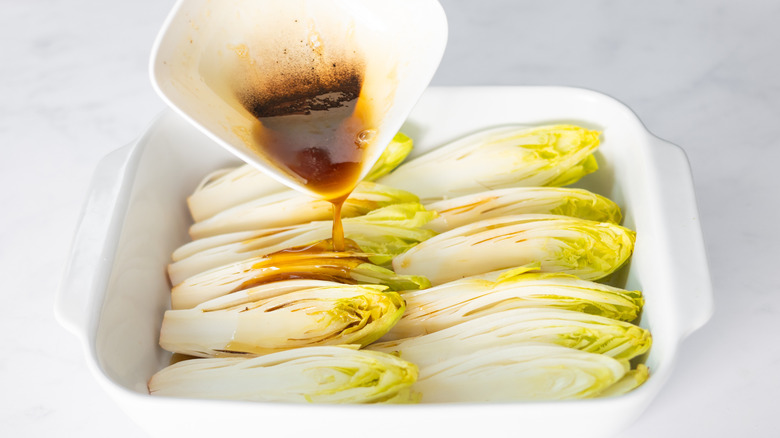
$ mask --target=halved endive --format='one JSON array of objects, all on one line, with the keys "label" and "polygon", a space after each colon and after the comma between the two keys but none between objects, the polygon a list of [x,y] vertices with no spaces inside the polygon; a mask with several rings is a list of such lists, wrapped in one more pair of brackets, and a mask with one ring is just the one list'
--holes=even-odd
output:
[{"label": "halved endive", "polygon": [[404,301],[397,292],[388,291],[386,286],[372,285],[350,285],[331,283],[291,291],[270,297],[268,287],[261,287],[257,294],[250,288],[205,302],[191,309],[165,311],[160,337],[160,346],[169,351],[198,357],[211,357],[241,354],[266,354],[284,350],[311,346],[353,344],[364,346],[380,338],[398,321],[405,309]]},{"label": "halved endive", "polygon": [[440,233],[481,220],[520,214],[548,214],[568,216],[601,222],[620,223],[621,211],[617,204],[607,198],[583,189],[551,187],[516,187],[504,189],[492,190],[426,204],[426,209],[438,212],[438,217],[428,223],[425,227]]},{"label": "halved endive", "polygon": [[411,389],[421,394],[421,402],[492,402],[575,399],[596,397],[623,378],[629,370],[628,361],[551,344],[522,343],[509,346],[484,349],[426,366],[420,366],[418,382]]},{"label": "halved endive", "polygon": [[199,273],[174,286],[171,291],[171,299],[172,309],[188,309],[215,298],[261,285],[291,279],[309,279],[329,281],[346,284],[379,284],[387,286],[393,290],[413,290],[427,287],[431,284],[423,276],[410,276],[397,274],[391,270],[370,263],[365,255],[360,253],[313,250],[304,248],[278,252],[270,255],[252,258]]},{"label": "halved endive", "polygon": [[[224,210],[261,197],[284,191],[289,191],[289,188],[261,172],[248,163],[237,168],[221,169],[212,173],[205,178],[188,199],[188,205],[193,219],[198,223]],[[398,133],[384,151],[378,160],[366,176],[365,180],[372,181],[386,174],[400,164],[412,150],[412,140],[402,133]]]},{"label": "halved endive", "polygon": [[[172,285],[177,285],[189,277],[210,269],[254,257],[262,256],[290,248],[309,245],[332,237],[332,221],[328,220],[281,228],[232,233],[201,239],[185,244],[173,253],[173,262],[167,268]],[[395,256],[404,252],[409,248],[431,237],[437,233],[422,227],[434,217],[435,213],[428,211],[419,203],[405,203],[392,205],[375,210],[365,215],[342,220],[345,237],[355,243],[362,252],[368,255],[370,262],[377,264],[388,264]]]},{"label": "halved endive", "polygon": [[399,322],[386,336],[387,340],[411,337],[439,331],[487,315],[511,309],[541,308],[570,310],[622,321],[632,321],[637,318],[644,304],[644,300],[640,291],[632,291],[581,279],[571,275],[555,273],[523,273],[496,282],[477,278],[468,278],[451,282],[423,290],[403,292],[403,296],[407,303],[407,311]]},{"label": "halved endive", "polygon": [[383,184],[413,192],[426,202],[480,192],[486,190],[522,186],[564,186],[575,182],[585,175],[598,169],[596,159],[591,155],[599,145],[599,132],[572,125],[557,125],[534,127],[515,125],[483,130],[433,150],[402,165],[377,181]]},{"label": "halved endive", "polygon": [[461,278],[538,262],[543,272],[561,272],[576,275],[584,279],[593,280],[603,278],[618,269],[633,253],[635,232],[615,224],[555,215],[529,215],[506,216],[479,221],[440,234],[410,249],[393,260],[393,267],[397,273],[424,275],[435,285]]},{"label": "halved endive", "polygon": [[[190,228],[190,236],[195,240],[220,234],[280,227],[303,224],[314,221],[324,221],[332,218],[332,203],[323,199],[317,199],[293,190],[288,190],[261,197],[248,202],[226,209],[207,219],[193,224]],[[342,205],[341,218],[347,218],[363,215],[373,210],[389,205],[403,203],[415,203],[420,200],[411,193],[371,182],[361,182]]]},{"label": "halved endive", "polygon": [[481,349],[506,346],[530,342],[541,342],[555,344],[588,352],[602,354],[619,359],[631,359],[648,351],[652,343],[650,332],[630,323],[576,311],[547,308],[519,308],[494,313],[466,321],[433,333],[391,341],[375,343],[367,347],[372,350],[400,354],[400,357],[421,366],[428,366],[461,355],[473,353]]},{"label": "halved endive", "polygon": [[373,403],[390,401],[401,402],[410,395],[409,388],[417,379],[418,371],[415,365],[392,355],[346,347],[307,347],[251,358],[220,358],[194,359],[180,362],[165,368],[154,375],[148,383],[149,394],[156,396],[164,396],[273,402],[328,403]]}]

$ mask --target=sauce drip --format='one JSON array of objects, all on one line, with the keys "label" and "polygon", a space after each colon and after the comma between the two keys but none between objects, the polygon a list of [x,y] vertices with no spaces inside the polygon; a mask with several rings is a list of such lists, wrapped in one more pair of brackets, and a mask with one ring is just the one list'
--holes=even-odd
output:
[{"label": "sauce drip", "polygon": [[343,203],[359,181],[366,148],[375,135],[375,131],[370,125],[366,105],[360,105],[359,99],[362,83],[362,70],[352,68],[348,70],[337,78],[320,84],[296,85],[271,95],[247,93],[238,94],[239,101],[257,120],[252,129],[252,147],[258,152],[268,157],[281,169],[304,184],[308,188],[333,204],[333,246],[335,251],[344,251],[345,245],[340,211]]},{"label": "sauce drip", "polygon": [[342,220],[342,208],[347,196],[345,196],[339,199],[332,200],[333,212],[332,244],[333,250],[336,251],[345,251],[346,249]]},{"label": "sauce drip", "polygon": [[351,284],[358,283],[351,277],[351,270],[364,263],[368,263],[368,258],[361,254],[360,248],[354,241],[347,239],[343,242],[346,252],[334,250],[334,244],[329,238],[309,245],[285,249],[265,256],[262,260],[251,267],[252,276],[230,292],[235,292],[268,283],[279,281],[295,279],[310,279],[331,281],[340,283]]}]

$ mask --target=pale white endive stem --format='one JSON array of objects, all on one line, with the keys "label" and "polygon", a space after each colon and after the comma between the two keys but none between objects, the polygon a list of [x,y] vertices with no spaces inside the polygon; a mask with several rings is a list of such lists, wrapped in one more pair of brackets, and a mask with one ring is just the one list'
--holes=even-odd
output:
[{"label": "pale white endive stem", "polygon": [[523,186],[564,186],[575,182],[583,176],[596,170],[598,166],[592,154],[599,145],[599,132],[572,125],[557,125],[533,127],[514,125],[483,130],[437,148],[403,164],[376,182],[416,193],[424,203],[494,189]]},{"label": "pale white endive stem", "polygon": [[481,402],[496,402],[575,399],[595,397],[621,379],[629,369],[628,361],[551,344],[524,344],[485,349],[469,354],[457,356],[432,365],[420,367],[420,377],[412,389],[422,394],[422,403]]},{"label": "pale white endive stem", "polygon": [[398,353],[403,358],[424,367],[456,356],[475,352],[481,349],[531,342],[551,343],[594,353],[604,354],[617,359],[631,359],[648,351],[652,343],[649,331],[630,323],[576,311],[552,308],[517,308],[501,311],[465,321],[432,333],[369,345],[368,349],[390,353]]},{"label": "pale white endive stem", "polygon": [[323,403],[373,403],[391,400],[398,402],[418,376],[417,366],[391,355],[346,347],[328,346],[324,347],[306,347],[253,358],[218,358],[194,359],[180,362],[165,368],[154,375],[148,383],[149,392],[154,396],[163,396],[272,402]]},{"label": "pale white endive stem", "polygon": [[393,267],[398,273],[424,275],[435,285],[461,278],[538,262],[543,272],[561,272],[576,275],[584,279],[593,280],[605,277],[620,267],[633,252],[635,233],[628,229],[608,222],[597,222],[557,215],[528,215],[507,216],[475,222],[443,233],[429,239],[410,249],[393,260]]}]

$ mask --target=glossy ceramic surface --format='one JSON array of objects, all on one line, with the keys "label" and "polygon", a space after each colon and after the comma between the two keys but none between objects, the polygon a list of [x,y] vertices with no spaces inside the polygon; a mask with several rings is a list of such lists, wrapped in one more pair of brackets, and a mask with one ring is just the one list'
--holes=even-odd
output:
[{"label": "glossy ceramic surface", "polygon": [[623,209],[625,225],[637,231],[636,251],[624,273],[626,287],[643,290],[647,300],[640,325],[653,331],[654,345],[646,360],[652,376],[640,389],[621,397],[567,402],[390,406],[320,406],[175,399],[148,396],[145,382],[168,362],[169,354],[156,345],[162,316],[169,305],[169,288],[164,269],[173,250],[187,240],[188,214],[184,200],[208,171],[236,162],[235,158],[172,111],[164,112],[142,138],[106,157],[97,171],[56,308],[60,321],[83,341],[89,364],[97,379],[124,409],[154,436],[206,436],[226,431],[251,433],[259,429],[272,436],[341,435],[345,424],[358,431],[374,430],[376,436],[399,436],[398,424],[377,430],[372,424],[388,425],[388,419],[403,418],[402,430],[420,436],[476,435],[505,436],[605,436],[621,429],[638,417],[666,381],[676,361],[681,340],[708,320],[712,311],[712,294],[689,167],[683,150],[651,135],[628,108],[608,96],[587,90],[557,87],[429,88],[401,129],[415,140],[415,155],[478,129],[509,123],[573,122],[604,131],[597,157],[601,169],[576,184],[614,199]]}]

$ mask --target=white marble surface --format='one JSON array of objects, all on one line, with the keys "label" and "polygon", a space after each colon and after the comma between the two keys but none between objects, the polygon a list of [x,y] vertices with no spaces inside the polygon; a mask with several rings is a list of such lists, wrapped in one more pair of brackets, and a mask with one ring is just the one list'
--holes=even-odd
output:
[{"label": "white marble surface", "polygon": [[[775,260],[780,212],[776,168],[780,158],[780,26],[780,2],[712,0],[634,2],[565,0],[556,2],[443,0],[450,22],[450,41],[434,85],[569,85],[593,89],[613,96],[631,106],[654,134],[682,146],[690,157],[712,272],[716,311],[711,323],[685,341],[674,376],[641,418],[620,437],[685,437],[780,436],[776,398],[780,391],[780,344],[774,335],[780,316],[780,288]],[[0,436],[142,437],[146,435],[105,394],[89,374],[78,342],[55,322],[51,308],[92,171],[100,157],[138,137],[163,106],[147,79],[147,59],[152,42],[173,0],[114,2],[92,0],[0,1],[0,231],[0,279],[4,308],[0,326],[4,352],[0,361]]]}]

